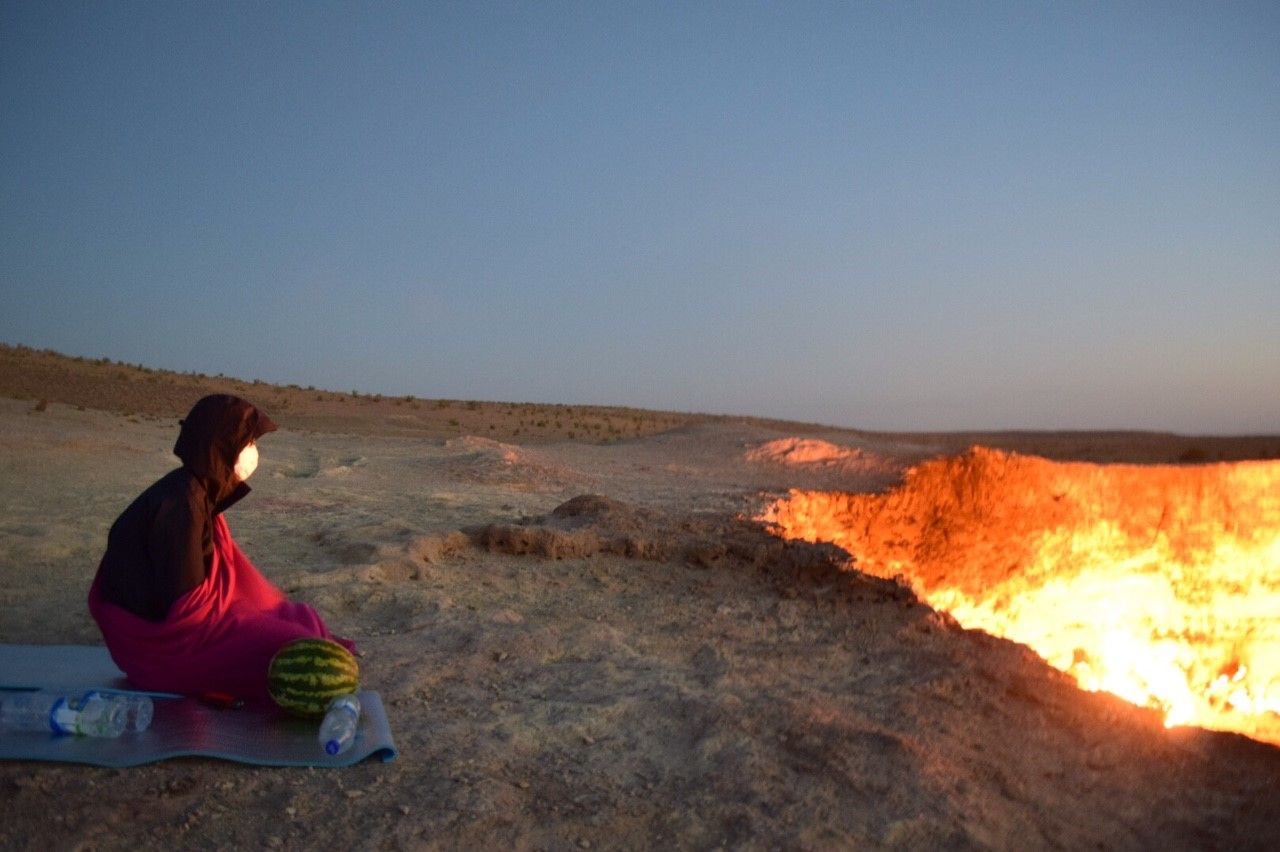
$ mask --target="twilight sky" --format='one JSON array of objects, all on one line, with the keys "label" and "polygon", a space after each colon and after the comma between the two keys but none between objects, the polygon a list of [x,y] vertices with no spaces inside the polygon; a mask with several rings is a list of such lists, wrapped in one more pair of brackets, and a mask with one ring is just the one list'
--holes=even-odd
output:
[{"label": "twilight sky", "polygon": [[1280,3],[810,3],[96,3],[0,2],[0,341],[165,367],[345,390],[453,398],[605,404],[773,416],[869,429],[1140,428],[1193,432],[1280,432]]}]

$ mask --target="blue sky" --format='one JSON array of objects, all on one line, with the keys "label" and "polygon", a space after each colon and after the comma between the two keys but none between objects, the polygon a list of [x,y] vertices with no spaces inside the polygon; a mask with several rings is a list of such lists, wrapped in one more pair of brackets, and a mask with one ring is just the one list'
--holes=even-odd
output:
[{"label": "blue sky", "polygon": [[461,398],[604,404],[761,415],[876,429],[1137,428],[1197,432],[1280,432],[1280,3],[1120,3],[71,3],[0,3],[0,340],[171,368],[361,391]]}]

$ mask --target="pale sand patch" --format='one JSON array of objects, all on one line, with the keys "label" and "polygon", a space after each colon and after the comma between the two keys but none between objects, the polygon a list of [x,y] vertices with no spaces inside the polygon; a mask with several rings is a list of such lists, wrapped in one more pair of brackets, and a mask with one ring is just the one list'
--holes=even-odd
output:
[{"label": "pale sand patch", "polygon": [[[1279,751],[1235,736],[1163,729],[1154,715],[1104,695],[1085,694],[1021,646],[963,630],[918,602],[903,586],[850,571],[842,552],[828,546],[784,544],[747,522],[770,489],[825,487],[833,472],[747,462],[748,449],[788,435],[755,424],[706,423],[611,446],[497,443],[282,430],[265,438],[254,493],[227,514],[238,541],[262,570],[362,644],[366,685],[383,693],[401,751],[400,761],[333,772],[261,769],[211,761],[176,761],[124,772],[55,765],[0,763],[0,847],[9,848],[831,848],[1260,848],[1280,844]],[[45,643],[98,641],[82,600],[112,520],[140,489],[170,468],[176,423],[0,399],[0,641]],[[840,472],[845,488],[872,487],[878,477]],[[890,437],[862,449],[896,460]]]}]

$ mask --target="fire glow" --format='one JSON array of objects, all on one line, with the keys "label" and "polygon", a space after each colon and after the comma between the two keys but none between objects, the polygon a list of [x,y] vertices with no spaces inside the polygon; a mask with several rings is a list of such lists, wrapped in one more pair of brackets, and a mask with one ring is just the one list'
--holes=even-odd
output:
[{"label": "fire glow", "polygon": [[861,571],[884,577],[904,576],[925,602],[952,615],[961,625],[1025,644],[1088,690],[1103,690],[1164,713],[1166,726],[1193,725],[1236,732],[1280,745],[1280,462],[1251,462],[1183,467],[1061,463],[975,447],[963,456],[929,461],[910,469],[902,486],[884,494],[793,491],[767,508],[759,519],[787,538],[831,542],[849,551]]}]

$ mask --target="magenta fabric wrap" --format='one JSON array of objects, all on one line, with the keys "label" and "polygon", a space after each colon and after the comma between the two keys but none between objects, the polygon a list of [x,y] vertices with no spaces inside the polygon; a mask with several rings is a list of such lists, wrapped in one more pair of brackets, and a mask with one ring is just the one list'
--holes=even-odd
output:
[{"label": "magenta fabric wrap", "polygon": [[212,564],[203,583],[175,600],[163,622],[151,622],[101,598],[96,580],[89,592],[88,606],[103,635],[113,661],[140,689],[198,695],[220,691],[256,704],[269,702],[266,680],[270,660],[283,645],[300,638],[326,638],[355,651],[353,642],[333,635],[315,610],[308,605],[291,601],[256,568],[236,544],[221,513],[215,517]]}]

